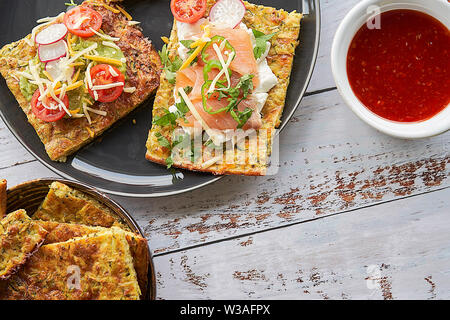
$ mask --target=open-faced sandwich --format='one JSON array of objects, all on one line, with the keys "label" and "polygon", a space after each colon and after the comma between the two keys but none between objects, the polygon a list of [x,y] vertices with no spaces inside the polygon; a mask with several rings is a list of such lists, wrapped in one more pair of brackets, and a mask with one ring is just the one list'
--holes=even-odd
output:
[{"label": "open-faced sandwich", "polygon": [[148,136],[146,159],[159,163],[176,167],[219,174],[266,175],[273,134],[280,123],[299,35],[301,14],[248,3],[240,0],[172,0],[171,7],[175,19],[170,39],[164,39],[167,44],[160,53],[164,68],[154,105],[152,127]]},{"label": "open-faced sandwich", "polygon": [[0,72],[6,80],[8,86],[42,141],[50,158],[57,161],[65,161],[68,156],[101,134],[112,125],[135,108],[158,88],[161,66],[160,58],[149,40],[144,37],[137,24],[125,10],[116,3],[121,0],[88,0],[79,6],[73,5],[71,9],[55,17],[38,20],[39,25],[32,30],[31,34],[21,40],[5,46],[0,51]]}]

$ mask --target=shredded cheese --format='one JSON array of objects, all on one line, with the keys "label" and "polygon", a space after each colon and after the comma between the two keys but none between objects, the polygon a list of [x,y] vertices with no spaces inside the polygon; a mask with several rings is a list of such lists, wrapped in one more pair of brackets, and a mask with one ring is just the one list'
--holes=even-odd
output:
[{"label": "shredded cheese", "polygon": [[84,16],[82,17],[76,22],[72,28],[73,29],[79,29],[80,27],[85,21],[90,20],[90,17],[88,16]]},{"label": "shredded cheese", "polygon": [[[213,47],[215,51],[218,56],[218,57],[223,69],[224,71],[226,64],[224,60],[223,56],[220,49],[219,48],[215,42],[213,45]],[[225,72],[225,74],[227,79],[228,85],[228,87],[229,89],[231,85],[231,81],[230,76],[228,72]],[[226,70],[228,70],[227,68]],[[231,64],[231,61],[230,62]]]},{"label": "shredded cheese", "polygon": [[202,51],[206,44],[206,42],[196,48],[195,50],[191,55],[183,64],[179,69],[180,71],[190,66],[190,65],[194,60],[200,53]]},{"label": "shredded cheese", "polygon": [[132,20],[133,20],[132,16],[128,13],[121,7],[120,6],[116,6],[117,9],[123,14],[124,14],[127,19],[131,21]]},{"label": "shredded cheese", "polygon": [[190,65],[203,49],[210,40],[209,38],[210,34],[210,30],[209,26],[205,26],[203,29],[205,30],[204,35],[199,39],[193,43],[192,43],[190,47],[192,48],[196,48],[194,52],[191,55],[183,64],[180,68],[179,70],[182,70],[190,66]]},{"label": "shredded cheese", "polygon": [[69,65],[76,61],[79,58],[91,51],[97,48],[99,44],[95,43],[94,44],[87,48],[81,51],[77,52],[77,54],[76,54],[66,62]]},{"label": "shredded cheese", "polygon": [[61,101],[64,97],[66,93],[67,88],[67,84],[64,83],[61,88],[59,94],[59,98]]},{"label": "shredded cheese", "polygon": [[222,159],[222,156],[218,156],[216,157],[215,157],[207,161],[202,164],[202,167],[205,168],[205,169],[210,167],[215,164]]},{"label": "shredded cheese", "polygon": [[103,41],[102,43],[105,47],[106,46],[119,50],[120,50],[120,46],[119,48],[115,43],[107,41]]},{"label": "shredded cheese", "polygon": [[126,87],[128,88],[125,88],[122,90],[126,93],[133,93],[137,90],[136,87]]},{"label": "shredded cheese", "polygon": [[43,72],[46,77],[52,82],[54,81],[54,80],[50,74],[45,70]]},{"label": "shredded cheese", "polygon": [[203,128],[211,138],[215,144],[219,145],[220,144],[215,138],[214,130],[211,129],[202,118],[191,101],[186,93],[182,87],[181,86],[178,90],[178,91],[184,100],[189,109],[196,120],[199,121]]},{"label": "shredded cheese", "polygon": [[72,83],[75,83],[77,81],[81,71],[81,69],[78,69],[76,73],[72,79]]},{"label": "shredded cheese", "polygon": [[104,90],[113,88],[117,87],[124,86],[124,83],[122,82],[116,82],[118,83],[114,83],[102,85],[93,86],[91,89],[95,91],[100,90]]},{"label": "shredded cheese", "polygon": [[89,105],[93,105],[93,102],[86,98],[83,98],[83,101],[87,103]]},{"label": "shredded cheese", "polygon": [[[67,88],[65,90],[66,92],[74,90],[82,86],[83,84],[83,80],[82,82],[81,80],[77,82],[72,84],[72,85],[67,86]],[[60,89],[54,90],[55,94],[60,94],[60,93],[62,89],[61,87]]]},{"label": "shredded cheese", "polygon": [[118,66],[122,66],[122,61],[116,59],[110,58],[105,57],[88,55],[84,55],[85,58],[90,60],[108,64],[110,64]]},{"label": "shredded cheese", "polygon": [[[43,96],[45,91],[42,79],[40,78],[35,65],[33,63],[31,59],[29,62],[29,66],[31,74],[33,78],[33,79],[36,83],[37,84],[40,91],[41,96]],[[44,103],[43,105],[45,106]]]},{"label": "shredded cheese", "polygon": [[92,88],[93,85],[90,73],[90,70],[93,64],[93,62],[91,62],[88,66],[86,70],[86,73],[85,73],[87,81],[88,87],[88,88]]},{"label": "shredded cheese", "polygon": [[114,13],[120,13],[120,11],[104,3],[100,3],[94,2],[91,4],[98,6],[102,6],[107,9]]},{"label": "shredded cheese", "polygon": [[94,29],[91,27],[90,26],[90,30],[93,32],[101,38],[106,39],[104,40],[115,41],[119,41],[120,39],[121,38],[117,38],[102,34],[98,32]]},{"label": "shredded cheese", "polygon": [[74,110],[69,110],[72,115],[75,115],[79,113],[80,112],[80,108],[78,108]]},{"label": "shredded cheese", "polygon": [[91,124],[91,118],[87,109],[87,107],[86,103],[83,103],[83,112],[85,115],[89,124]]},{"label": "shredded cheese", "polygon": [[67,66],[72,67],[84,66],[86,64],[82,62],[78,62],[76,63],[72,63]]},{"label": "shredded cheese", "polygon": [[115,77],[119,76],[119,75],[110,64],[109,66],[109,70],[112,76]]},{"label": "shredded cheese", "polygon": [[90,128],[86,126],[87,127],[85,127],[89,134],[91,138],[94,138],[95,134]]},{"label": "shredded cheese", "polygon": [[[52,98],[57,102],[59,107],[66,112],[67,115],[69,115],[69,117],[72,117],[72,115],[69,111],[65,105],[62,100],[57,97],[55,92],[52,87],[53,86],[48,86],[49,92]],[[42,101],[41,101],[42,103],[44,102]]]},{"label": "shredded cheese", "polygon": [[87,110],[93,113],[103,116],[107,116],[107,112],[105,111],[100,110],[91,108],[90,107],[86,107],[86,111]]},{"label": "shredded cheese", "polygon": [[34,77],[28,73],[26,72],[18,72],[19,75],[24,77],[30,80],[34,80]]},{"label": "shredded cheese", "polygon": [[166,44],[169,44],[169,40],[168,37],[164,36],[161,37],[162,41]]},{"label": "shredded cheese", "polygon": [[[232,61],[234,56],[234,52],[232,52],[229,56],[227,61],[225,65],[222,66],[222,69],[217,75],[212,82],[210,87],[207,93],[210,93],[214,91],[217,83],[223,74],[225,73],[228,75],[227,79],[228,81],[229,77],[228,69]],[[230,86],[230,82],[228,87],[229,88]]]}]

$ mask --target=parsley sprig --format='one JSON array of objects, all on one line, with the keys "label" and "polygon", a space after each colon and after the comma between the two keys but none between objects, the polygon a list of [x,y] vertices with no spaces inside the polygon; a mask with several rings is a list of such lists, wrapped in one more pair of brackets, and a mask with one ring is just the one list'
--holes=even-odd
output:
[{"label": "parsley sprig", "polygon": [[210,114],[215,114],[223,112],[229,112],[232,117],[238,124],[237,128],[239,129],[243,127],[251,116],[253,112],[253,110],[247,107],[243,111],[239,111],[239,106],[241,102],[247,98],[253,89],[253,81],[254,75],[247,74],[241,77],[237,85],[234,87],[227,88],[223,85],[219,85],[220,88],[217,89],[211,93],[207,94],[210,98],[214,93],[218,93],[218,100],[225,99],[228,101],[228,105],[225,107],[218,110],[213,110],[207,106],[207,101],[206,96],[204,93],[205,89],[209,86],[210,82],[206,81],[202,89],[203,99],[203,104],[204,110]]},{"label": "parsley sprig", "polygon": [[165,76],[169,83],[174,84],[176,83],[176,73],[180,68],[182,66],[183,62],[179,56],[176,56],[174,60],[172,61],[170,60],[167,45],[164,45],[161,51],[159,52],[158,52],[161,59],[162,63],[164,66]]},{"label": "parsley sprig", "polygon": [[262,32],[258,31],[259,30],[252,29],[252,31],[255,37],[256,41],[255,47],[254,50],[254,55],[256,59],[258,59],[266,52],[267,48],[267,43],[276,33],[269,34],[267,35]]},{"label": "parsley sprig", "polygon": [[[152,122],[156,125],[163,126],[172,125],[176,125],[176,120],[180,118],[184,119],[187,112],[189,112],[189,108],[184,100],[181,95],[179,95],[180,99],[180,102],[174,104],[177,110],[175,112],[171,112],[168,110],[164,109],[164,113],[166,113],[162,116],[155,116]],[[192,87],[188,86],[184,88],[184,91],[188,94],[192,91]]]},{"label": "parsley sprig", "polygon": [[73,0],[70,0],[70,3],[65,3],[66,6],[77,6],[76,2],[75,4]]}]

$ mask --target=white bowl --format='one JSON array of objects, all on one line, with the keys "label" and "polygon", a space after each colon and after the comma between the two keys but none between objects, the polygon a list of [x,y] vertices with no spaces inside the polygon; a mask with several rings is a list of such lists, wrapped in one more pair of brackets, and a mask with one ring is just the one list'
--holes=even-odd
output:
[{"label": "white bowl", "polygon": [[331,56],[332,71],[338,90],[346,103],[357,116],[370,125],[382,132],[395,137],[410,139],[429,137],[442,133],[450,129],[450,109],[448,106],[435,116],[427,120],[419,122],[403,123],[393,121],[382,118],[372,112],[361,103],[352,90],[348,80],[347,71],[347,55],[350,44],[356,33],[368,20],[374,13],[367,10],[371,6],[379,6],[380,12],[384,12],[396,9],[408,9],[420,11],[430,15],[437,19],[450,29],[450,4],[445,0],[405,0],[401,1],[389,0],[364,0],[359,3],[349,12],[341,23],[335,35],[332,47]]}]

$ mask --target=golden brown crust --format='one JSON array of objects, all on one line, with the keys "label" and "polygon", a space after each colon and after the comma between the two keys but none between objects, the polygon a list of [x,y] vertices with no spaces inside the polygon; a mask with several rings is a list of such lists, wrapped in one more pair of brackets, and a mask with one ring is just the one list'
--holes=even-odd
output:
[{"label": "golden brown crust", "polygon": [[[76,224],[70,224],[47,221],[35,221],[38,223],[46,230],[49,232],[45,240],[44,244],[49,244],[67,241],[74,238],[81,237],[96,233],[106,232],[108,229],[101,227],[95,227]],[[140,288],[143,294],[146,292],[148,283],[148,268],[149,254],[147,240],[140,236],[130,232],[123,231],[127,240],[133,260],[133,264],[136,271]]]},{"label": "golden brown crust", "polygon": [[46,197],[33,216],[33,219],[37,219],[47,221],[52,221],[64,223],[72,223],[83,224],[91,226],[97,226],[108,227],[117,226],[127,231],[131,231],[110,209],[91,197],[62,183],[55,181],[50,185],[50,189]]},{"label": "golden brown crust", "polygon": [[[302,15],[296,12],[290,13],[286,11],[245,2],[247,10],[243,21],[248,27],[268,34],[276,32],[275,36],[271,39],[271,47],[268,57],[268,64],[280,82],[269,93],[269,97],[262,111],[262,119],[263,125],[260,132],[265,131],[269,137],[273,134],[275,128],[279,126],[282,113],[285,104],[286,94],[290,79],[295,50],[299,42],[300,22]],[[253,156],[249,155],[248,144],[244,150],[237,149],[231,150],[231,158],[235,159],[241,158],[245,159],[244,163],[218,163],[205,168],[202,164],[193,163],[189,161],[181,160],[175,161],[173,166],[190,170],[208,172],[215,174],[265,175],[267,171],[268,157],[271,152],[271,138],[262,141],[268,142],[255,160]],[[170,151],[159,144],[157,136],[160,134],[170,141],[175,128],[168,126],[164,127],[153,125],[150,131],[146,146],[147,147],[146,158],[151,161],[164,165],[166,160],[170,155]],[[163,71],[160,81],[160,87],[156,95],[153,111],[153,117],[160,117],[174,103],[173,92],[174,86],[168,82]],[[177,55],[178,41],[176,23],[174,23],[169,41],[168,48],[172,59]],[[208,0],[208,9],[217,1]]]},{"label": "golden brown crust", "polygon": [[24,210],[19,210],[10,214],[0,221],[0,280],[5,280],[18,271],[40,246],[44,242],[47,231],[34,221],[29,218]]},{"label": "golden brown crust", "polygon": [[[116,227],[106,232],[75,239],[66,242],[44,245],[39,250],[27,263],[22,270],[8,281],[7,287],[0,292],[0,299],[16,300],[20,299],[33,300],[138,300],[141,295],[128,244],[122,231]],[[80,281],[76,281],[78,276]]]},{"label": "golden brown crust", "polygon": [[7,205],[7,192],[6,194],[7,188],[7,182],[4,178],[3,180],[0,180],[0,219],[1,219],[6,215]]},{"label": "golden brown crust", "polygon": [[[36,118],[31,109],[30,104],[22,94],[15,73],[24,70],[29,60],[36,56],[36,49],[29,46],[24,39],[8,45],[0,50],[0,72],[6,80],[8,86],[39,136],[51,160],[65,161],[66,157],[79,149],[100,135],[107,129],[134,109],[155,92],[159,84],[161,65],[160,59],[152,44],[136,26],[129,26],[125,17],[121,14],[116,14],[101,6],[94,7],[102,15],[104,22],[102,27],[107,34],[121,39],[118,43],[127,59],[127,78],[125,86],[130,87],[134,86],[138,89],[132,94],[124,93],[115,101],[111,103],[94,103],[94,108],[107,112],[107,116],[91,114],[92,122],[90,126],[86,118],[74,119],[64,119],[51,123],[44,122]],[[95,3],[110,3],[110,1],[99,0]],[[89,2],[82,5],[93,7]],[[90,136],[92,131],[95,137]],[[30,34],[26,37],[30,40]]]}]

